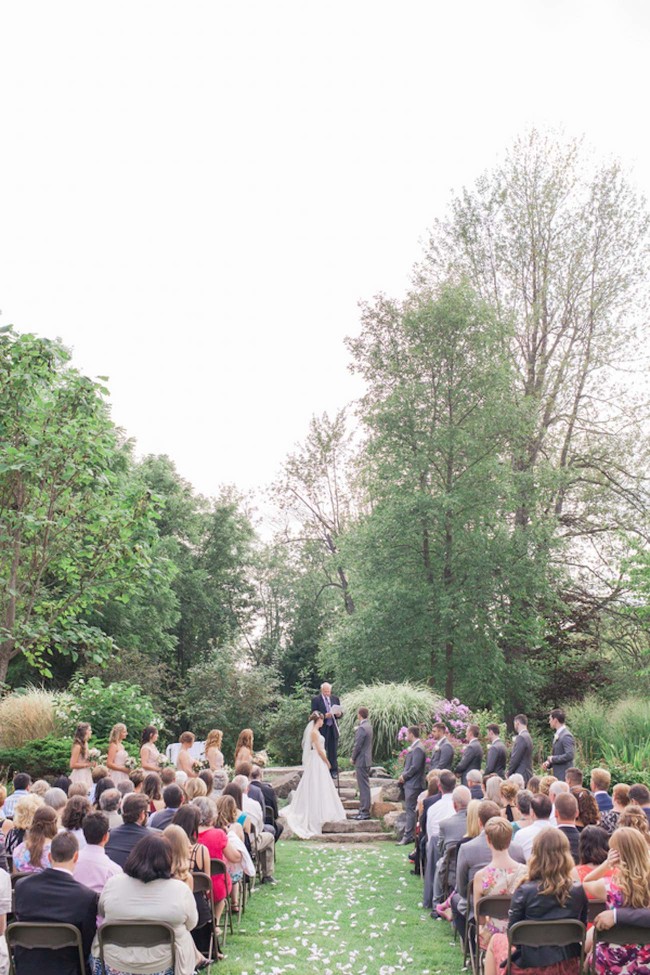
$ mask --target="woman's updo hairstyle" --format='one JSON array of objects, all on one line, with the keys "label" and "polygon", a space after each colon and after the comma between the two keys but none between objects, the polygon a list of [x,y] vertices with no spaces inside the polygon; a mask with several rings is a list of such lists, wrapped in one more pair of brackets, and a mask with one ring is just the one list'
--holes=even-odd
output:
[{"label": "woman's updo hairstyle", "polygon": [[313,711],[309,717],[309,721],[314,723],[319,720],[323,719],[324,717],[323,713],[319,711]]}]

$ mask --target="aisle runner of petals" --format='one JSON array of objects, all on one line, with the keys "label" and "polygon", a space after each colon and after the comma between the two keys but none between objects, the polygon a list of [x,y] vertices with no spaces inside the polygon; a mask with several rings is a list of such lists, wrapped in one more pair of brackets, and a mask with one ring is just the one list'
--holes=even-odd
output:
[{"label": "aisle runner of petals", "polygon": [[[311,846],[299,850],[297,871],[303,879],[300,895],[284,900],[280,886],[273,892],[278,914],[273,923],[259,922],[264,950],[254,954],[254,967],[242,968],[241,975],[293,975],[310,972],[320,975],[386,975],[413,970],[413,947],[400,929],[407,924],[402,918],[413,898],[413,890],[406,877],[394,877],[394,862],[379,849],[327,851]],[[355,928],[362,930],[369,944],[363,949],[350,948],[345,936],[346,931]],[[374,919],[377,908],[369,905],[378,898],[394,911],[389,922],[377,923]],[[366,865],[389,879],[387,884],[380,887],[367,881]],[[346,910],[327,908],[335,898],[339,903],[342,896],[346,899]],[[418,975],[438,975],[440,969],[418,969]],[[234,940],[230,956],[237,960]]]}]

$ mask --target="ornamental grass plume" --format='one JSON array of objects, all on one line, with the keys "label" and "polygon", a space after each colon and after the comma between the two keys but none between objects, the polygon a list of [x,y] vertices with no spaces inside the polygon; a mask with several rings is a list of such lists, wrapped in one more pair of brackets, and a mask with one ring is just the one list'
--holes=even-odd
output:
[{"label": "ornamental grass plume", "polygon": [[7,748],[20,747],[30,741],[41,739],[57,732],[58,724],[56,712],[57,704],[57,694],[30,685],[24,692],[15,692],[8,695],[0,701],[0,747]]},{"label": "ornamental grass plume", "polygon": [[339,754],[346,755],[351,753],[358,708],[363,706],[369,709],[369,716],[373,729],[373,761],[379,764],[388,761],[394,754],[397,743],[397,737],[401,729],[413,725],[422,725],[426,732],[430,729],[436,705],[440,699],[434,691],[427,687],[406,682],[363,685],[343,695],[341,702],[344,714],[339,724],[341,735]]}]

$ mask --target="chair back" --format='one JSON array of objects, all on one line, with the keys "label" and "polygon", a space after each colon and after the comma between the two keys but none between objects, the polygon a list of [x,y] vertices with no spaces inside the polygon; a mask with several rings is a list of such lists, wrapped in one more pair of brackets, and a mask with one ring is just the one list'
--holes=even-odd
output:
[{"label": "chair back", "polygon": [[18,881],[27,877],[35,875],[33,873],[27,872],[19,872],[11,874],[11,883],[12,889],[14,889]]},{"label": "chair back", "polygon": [[588,900],[587,921],[589,924],[593,924],[595,917],[602,912],[607,909],[607,903],[603,900]]},{"label": "chair back", "polygon": [[79,975],[85,975],[85,962],[83,954],[83,946],[79,929],[73,925],[65,923],[29,922],[13,922],[6,928],[6,938],[10,960],[10,974],[15,975],[16,970],[13,951],[15,947],[22,947],[26,949],[39,949],[56,951],[67,948],[75,948],[78,953],[78,966]]},{"label": "chair back", "polygon": [[508,930],[508,938],[509,950],[507,968],[507,975],[511,975],[512,947],[517,946],[536,947],[551,946],[566,946],[577,943],[580,947],[580,967],[578,971],[582,972],[584,967],[584,946],[586,931],[586,927],[581,921],[574,919],[562,919],[560,920],[540,920],[532,921],[526,920],[515,923]]},{"label": "chair back", "polygon": [[116,945],[120,947],[138,947],[149,948],[160,945],[166,945],[170,947],[171,961],[170,968],[175,969],[175,937],[173,927],[165,922],[144,920],[146,921],[126,921],[104,922],[98,930],[98,944],[102,970],[106,969],[104,957],[104,947],[108,944]]},{"label": "chair back", "polygon": [[451,891],[451,878],[455,878],[457,860],[460,842],[448,844],[445,851],[445,859],[443,867],[443,871],[441,877],[441,886],[443,894],[443,900],[447,897]]},{"label": "chair back", "polygon": [[644,927],[621,924],[616,924],[610,929],[601,931],[596,929],[594,943],[608,943],[618,945],[629,945],[642,946],[650,944],[650,929]]},{"label": "chair back", "polygon": [[227,874],[227,869],[226,865],[224,861],[218,858],[210,858],[210,873],[211,877]]},{"label": "chair back", "polygon": [[511,900],[511,895],[493,895],[483,897],[478,900],[475,909],[475,915],[477,923],[481,924],[481,919],[487,916],[495,919],[504,920],[508,919]]}]

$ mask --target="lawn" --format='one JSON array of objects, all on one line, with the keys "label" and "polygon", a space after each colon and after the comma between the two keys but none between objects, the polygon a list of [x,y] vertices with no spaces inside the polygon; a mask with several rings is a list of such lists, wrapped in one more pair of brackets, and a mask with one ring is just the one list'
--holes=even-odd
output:
[{"label": "lawn", "polygon": [[211,967],[212,975],[378,975],[406,972],[412,975],[461,975],[463,953],[453,939],[447,922],[433,921],[420,905],[422,889],[420,879],[410,874],[404,851],[390,844],[333,846],[291,841],[280,844],[276,871],[277,887],[259,887],[250,901],[239,931],[228,937],[225,961]]}]

